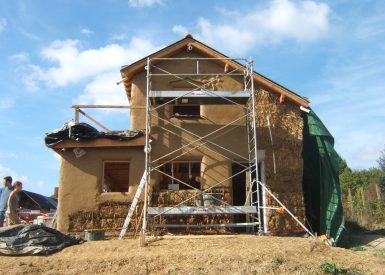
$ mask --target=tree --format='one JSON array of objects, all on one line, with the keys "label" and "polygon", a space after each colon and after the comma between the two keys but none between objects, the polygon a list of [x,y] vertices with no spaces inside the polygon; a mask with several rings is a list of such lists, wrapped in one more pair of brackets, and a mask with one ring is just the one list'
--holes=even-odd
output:
[{"label": "tree", "polygon": [[346,160],[344,159],[337,153],[337,158],[339,169],[339,175],[340,175],[346,170],[351,172],[351,170],[348,166]]},{"label": "tree", "polygon": [[385,172],[385,147],[381,152],[379,159],[377,161],[379,165],[381,170]]}]

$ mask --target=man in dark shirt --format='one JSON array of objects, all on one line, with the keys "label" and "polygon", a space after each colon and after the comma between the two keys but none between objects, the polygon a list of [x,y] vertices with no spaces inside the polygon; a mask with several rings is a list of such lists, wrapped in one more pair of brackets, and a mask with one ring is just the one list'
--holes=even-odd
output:
[{"label": "man in dark shirt", "polygon": [[12,177],[8,176],[5,176],[3,180],[4,185],[5,186],[0,189],[0,227],[3,227],[3,225],[7,208],[8,200],[9,197],[13,189],[12,186]]}]

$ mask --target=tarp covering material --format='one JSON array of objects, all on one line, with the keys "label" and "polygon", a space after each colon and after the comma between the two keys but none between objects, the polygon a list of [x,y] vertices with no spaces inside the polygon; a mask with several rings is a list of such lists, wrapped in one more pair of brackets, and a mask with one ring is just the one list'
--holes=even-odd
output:
[{"label": "tarp covering material", "polygon": [[303,112],[304,127],[303,140],[303,152],[304,166],[303,185],[307,219],[312,229],[320,235],[326,234],[331,241],[335,244],[338,240],[341,233],[344,227],[344,222],[339,175],[338,156],[334,148],[334,139],[317,115],[311,110],[310,114]]},{"label": "tarp covering material", "polygon": [[61,250],[66,247],[80,243],[83,240],[69,237],[54,229],[46,227],[42,225],[17,225],[15,226],[0,228],[0,255],[18,256],[33,255],[49,255]]},{"label": "tarp covering material", "polygon": [[62,141],[67,139],[79,141],[86,141],[95,139],[100,138],[107,138],[117,140],[129,140],[138,137],[143,136],[143,131],[114,131],[107,133],[103,132],[99,132],[97,129],[86,123],[75,123],[72,121],[64,124],[62,128],[53,131],[46,134],[45,143],[47,147],[52,147]]},{"label": "tarp covering material", "polygon": [[52,198],[48,197],[35,193],[23,190],[24,191],[20,191],[20,195],[19,206],[25,209],[34,210],[39,210],[48,211],[57,209],[57,200]]}]

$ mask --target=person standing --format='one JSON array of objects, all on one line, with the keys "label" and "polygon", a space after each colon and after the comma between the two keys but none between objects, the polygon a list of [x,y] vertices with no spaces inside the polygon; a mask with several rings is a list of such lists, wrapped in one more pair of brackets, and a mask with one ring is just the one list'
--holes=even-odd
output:
[{"label": "person standing", "polygon": [[7,209],[8,201],[8,199],[13,189],[12,186],[12,177],[10,176],[6,176],[3,180],[4,188],[3,186],[0,190],[0,227],[3,227],[3,225]]},{"label": "person standing", "polygon": [[16,181],[13,186],[13,190],[9,196],[8,201],[8,207],[6,213],[8,224],[8,225],[12,225],[21,224],[20,219],[18,215],[17,210],[19,202],[19,193],[22,189],[22,184],[20,181]]}]

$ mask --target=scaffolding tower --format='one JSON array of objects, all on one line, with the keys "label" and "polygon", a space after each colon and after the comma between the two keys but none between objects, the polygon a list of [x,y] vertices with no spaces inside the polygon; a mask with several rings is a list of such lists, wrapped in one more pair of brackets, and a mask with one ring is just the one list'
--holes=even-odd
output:
[{"label": "scaffolding tower", "polygon": [[[179,58],[147,58],[146,73],[145,168],[143,176],[119,238],[123,238],[143,189],[144,193],[143,220],[140,237],[141,245],[145,245],[145,238],[149,228],[158,227],[176,228],[180,227],[199,228],[214,227],[218,228],[227,227],[247,227],[250,231],[262,234],[267,230],[263,222],[267,210],[277,208],[267,206],[264,198],[268,194],[311,235],[313,235],[274,195],[264,184],[260,177],[258,162],[258,154],[256,100],[254,82],[253,61],[242,58],[215,58],[193,57],[181,57]],[[172,174],[162,171],[163,166],[174,161],[187,154],[203,148],[241,166],[242,170],[205,188],[199,188],[177,178]],[[244,112],[226,124],[218,126],[207,133],[200,135],[158,115],[157,111],[170,105],[182,104],[219,105],[223,104],[239,106]],[[151,199],[150,184],[153,173],[159,173],[180,184],[196,190],[195,194],[178,204],[170,207],[158,207],[150,205]],[[232,205],[223,198],[211,196],[213,200],[219,202],[214,206],[183,206],[188,201],[194,199],[198,196],[212,193],[213,189],[221,186],[241,173],[246,173],[246,196],[244,205]],[[159,217],[171,215],[219,215],[217,214],[243,215],[247,217],[246,222],[222,224],[154,224],[152,221]],[[179,138],[186,143],[175,149],[154,158],[151,147],[154,126],[162,131]],[[244,121],[247,134],[246,138],[247,155],[242,155],[232,149],[222,145],[217,140],[224,137],[239,121]],[[164,76],[187,84],[194,88],[179,90],[157,90],[157,82]],[[243,89],[219,90],[212,83],[227,77],[236,78],[243,81]],[[196,63],[192,72],[174,72],[161,66],[163,61],[182,62]],[[224,71],[211,71],[202,66],[206,62],[223,63],[227,64],[226,61],[237,62],[238,67],[229,70],[226,64]],[[197,83],[191,79],[194,77],[204,77],[208,80],[203,83]],[[157,124],[153,121],[161,121],[162,125]]]}]

